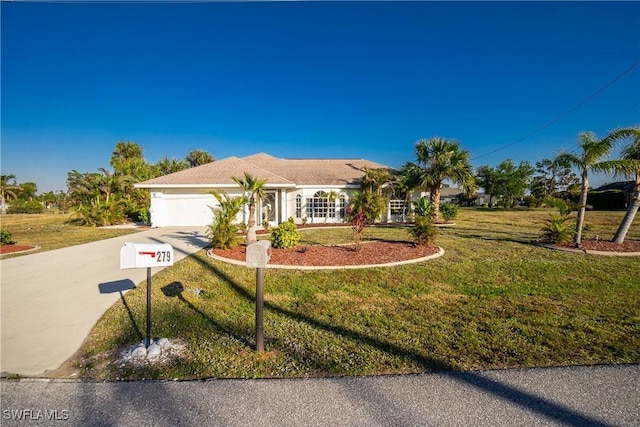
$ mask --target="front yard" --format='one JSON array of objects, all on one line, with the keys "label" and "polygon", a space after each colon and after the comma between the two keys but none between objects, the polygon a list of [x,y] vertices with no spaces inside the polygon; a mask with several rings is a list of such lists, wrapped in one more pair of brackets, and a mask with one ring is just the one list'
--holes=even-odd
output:
[{"label": "front yard", "polygon": [[[164,363],[140,365],[120,360],[120,350],[140,341],[145,327],[146,285],[129,292],[103,316],[75,356],[51,376],[100,379],[133,378],[279,377],[405,373],[439,370],[457,370],[612,363],[640,363],[640,257],[612,257],[559,252],[530,244],[541,235],[540,224],[550,211],[540,210],[504,211],[461,209],[456,227],[441,229],[436,243],[446,251],[443,257],[417,264],[387,268],[327,271],[265,270],[265,352],[254,352],[254,321],[255,271],[208,258],[204,250],[153,276],[152,334],[184,345],[184,351]],[[586,221],[592,225],[585,236],[611,236],[624,212],[588,212]],[[349,243],[351,229],[303,230],[301,245],[316,242]],[[408,240],[405,228],[368,228],[365,239]],[[640,240],[640,232],[634,224],[628,239]]]}]

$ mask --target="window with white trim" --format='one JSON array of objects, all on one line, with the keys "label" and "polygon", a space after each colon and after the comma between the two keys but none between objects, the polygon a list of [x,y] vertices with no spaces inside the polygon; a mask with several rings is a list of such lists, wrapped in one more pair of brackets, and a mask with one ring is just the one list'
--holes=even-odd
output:
[{"label": "window with white trim", "polygon": [[295,212],[296,218],[301,218],[302,216],[302,197],[301,195],[297,195],[295,199],[295,204],[296,202],[295,208]]}]

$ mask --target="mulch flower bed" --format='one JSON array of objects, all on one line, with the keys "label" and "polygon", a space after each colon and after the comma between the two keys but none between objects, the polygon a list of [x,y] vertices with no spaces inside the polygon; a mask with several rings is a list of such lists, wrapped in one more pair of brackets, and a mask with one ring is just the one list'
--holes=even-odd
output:
[{"label": "mulch flower bed", "polygon": [[[300,246],[290,249],[272,249],[272,255],[269,263],[276,265],[311,266],[371,265],[411,260],[435,254],[440,250],[434,245],[426,245],[422,246],[407,242],[372,241],[362,243],[360,251],[356,251],[354,245],[312,246]],[[245,262],[246,256],[246,246],[243,244],[231,249],[212,249],[212,253],[221,257]]]},{"label": "mulch flower bed", "polygon": [[[635,252],[640,253],[640,241],[627,240],[621,244],[617,244],[611,241],[605,240],[582,240],[581,245],[581,249],[594,251],[609,252],[619,252],[624,253]],[[568,242],[570,243],[554,244],[557,246],[565,248],[575,248],[574,243]]]},{"label": "mulch flower bed", "polygon": [[8,254],[26,251],[31,250],[35,248],[35,246],[29,245],[22,245],[10,244],[8,245],[1,245],[0,248],[0,255]]}]

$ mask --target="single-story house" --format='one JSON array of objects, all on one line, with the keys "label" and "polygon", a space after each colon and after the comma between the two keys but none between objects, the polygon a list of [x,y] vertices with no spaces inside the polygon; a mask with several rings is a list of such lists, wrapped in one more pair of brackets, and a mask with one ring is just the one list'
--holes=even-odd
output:
[{"label": "single-story house", "polygon": [[[342,222],[351,192],[360,187],[359,179],[363,177],[365,168],[373,169],[384,168],[391,170],[388,166],[362,159],[280,159],[261,152],[247,157],[231,157],[136,184],[136,188],[149,189],[151,198],[150,211],[151,224],[155,227],[170,226],[205,226],[213,223],[213,210],[218,204],[211,191],[224,192],[230,196],[242,196],[242,190],[232,177],[243,178],[245,171],[258,180],[266,180],[265,188],[267,195],[256,204],[256,225],[267,223],[273,227],[291,217],[297,222],[322,223]],[[237,220],[247,223],[249,207],[245,207]],[[392,220],[391,206],[384,220]]]}]

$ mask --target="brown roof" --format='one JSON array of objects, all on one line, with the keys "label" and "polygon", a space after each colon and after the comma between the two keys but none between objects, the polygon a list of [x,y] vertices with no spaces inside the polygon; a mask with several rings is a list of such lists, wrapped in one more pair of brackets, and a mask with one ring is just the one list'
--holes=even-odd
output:
[{"label": "brown roof", "polygon": [[245,171],[257,179],[267,180],[266,187],[325,186],[342,186],[357,185],[358,181],[364,174],[364,168],[383,168],[390,169],[388,166],[362,159],[280,159],[264,153],[259,153],[243,158],[231,157],[153,179],[137,184],[136,187],[143,188],[203,186],[238,186],[231,177],[243,177]]}]

